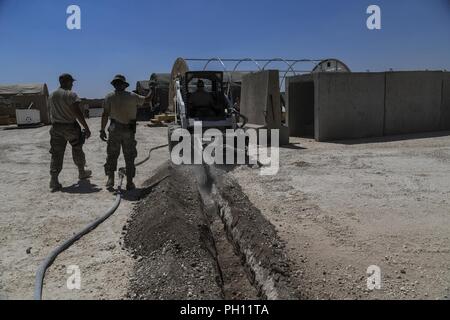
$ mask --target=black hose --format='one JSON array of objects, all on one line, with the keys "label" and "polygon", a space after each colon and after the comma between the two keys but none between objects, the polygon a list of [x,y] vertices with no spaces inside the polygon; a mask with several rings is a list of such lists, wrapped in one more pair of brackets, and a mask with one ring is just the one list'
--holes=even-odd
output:
[{"label": "black hose", "polygon": [[135,166],[139,166],[141,165],[150,159],[151,153],[156,150],[166,147],[168,147],[168,144],[164,144],[166,145],[161,145],[150,149],[147,157],[141,161],[135,164]]},{"label": "black hose", "polygon": [[45,275],[46,271],[54,261],[58,255],[67,249],[75,242],[85,235],[93,230],[115,212],[119,206],[121,201],[121,187],[124,175],[120,172],[119,174],[120,178],[120,182],[118,188],[115,201],[112,207],[101,217],[94,221],[88,225],[82,230],[64,242],[50,253],[47,257],[42,263],[36,273],[35,281],[34,300],[42,300],[42,294],[43,282]]},{"label": "black hose", "polygon": [[[119,206],[121,201],[122,191],[122,187],[123,179],[125,175],[125,169],[120,167],[119,171],[119,182],[117,190],[116,198],[111,208],[101,217],[92,222],[79,232],[64,242],[59,246],[52,251],[41,264],[38,269],[36,273],[35,279],[34,298],[36,300],[42,300],[42,295],[43,283],[45,275],[46,270],[50,267],[57,257],[58,255],[70,247],[74,243],[82,237],[90,232],[107,219],[116,211]],[[136,166],[140,166],[141,165],[150,159],[151,153],[152,151],[163,148],[168,146],[167,143],[166,145],[162,145],[150,149],[147,157],[143,160],[137,163]]]}]

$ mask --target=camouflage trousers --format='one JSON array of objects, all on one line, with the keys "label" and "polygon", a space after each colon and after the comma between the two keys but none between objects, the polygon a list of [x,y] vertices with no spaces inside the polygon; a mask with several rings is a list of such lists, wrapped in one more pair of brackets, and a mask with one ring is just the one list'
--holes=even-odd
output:
[{"label": "camouflage trousers", "polygon": [[62,171],[65,151],[67,143],[68,141],[72,147],[72,157],[75,164],[78,168],[84,168],[86,164],[85,155],[82,149],[83,144],[81,138],[81,129],[78,123],[68,124],[62,124],[55,123],[50,130],[50,151],[51,155],[50,172],[51,175],[58,175]]},{"label": "camouflage trousers", "polygon": [[124,125],[116,122],[110,125],[108,129],[109,134],[107,148],[107,158],[104,166],[106,175],[114,174],[117,169],[117,163],[121,148],[122,148],[125,161],[127,177],[135,177],[136,170],[134,162],[137,156],[137,151],[136,147],[137,143],[135,139],[135,129],[128,125]]}]

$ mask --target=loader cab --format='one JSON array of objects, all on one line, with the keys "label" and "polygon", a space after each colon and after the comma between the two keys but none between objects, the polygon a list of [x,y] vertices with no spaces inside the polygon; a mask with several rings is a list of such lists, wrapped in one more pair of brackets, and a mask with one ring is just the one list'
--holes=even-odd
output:
[{"label": "loader cab", "polygon": [[[200,71],[196,72],[187,72],[182,80],[182,88],[183,100],[185,101],[187,117],[198,121],[214,121],[225,120],[228,116],[229,104],[224,94],[223,79],[223,72],[209,71]],[[199,83],[203,83],[203,86],[199,87]]]}]

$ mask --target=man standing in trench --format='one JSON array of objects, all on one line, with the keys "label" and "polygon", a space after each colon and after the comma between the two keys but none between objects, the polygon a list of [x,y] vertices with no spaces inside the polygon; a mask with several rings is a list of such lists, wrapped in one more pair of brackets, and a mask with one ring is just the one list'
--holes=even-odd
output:
[{"label": "man standing in trench", "polygon": [[[51,138],[50,143],[51,147],[50,151],[51,155],[50,173],[51,175],[50,188],[53,192],[61,189],[62,185],[59,183],[58,176],[62,170],[65,150],[68,141],[71,144],[73,160],[79,171],[79,180],[88,179],[93,173],[89,170],[85,170],[86,160],[82,147],[85,139],[89,138],[91,133],[80,108],[80,99],[75,92],[71,91],[75,80],[70,74],[63,74],[59,77],[60,87],[50,95],[48,102],[50,111],[52,126],[50,130],[50,134]],[[84,134],[78,122],[85,128]]]},{"label": "man standing in trench", "polygon": [[[104,102],[104,110],[101,123],[100,138],[107,141],[107,155],[106,164],[104,165],[105,173],[108,177],[106,187],[110,188],[114,188],[114,176],[117,169],[117,163],[121,148],[122,148],[125,160],[126,168],[127,183],[126,187],[128,191],[135,188],[133,181],[136,171],[134,162],[137,155],[137,151],[136,147],[137,143],[135,139],[137,107],[151,100],[152,91],[146,97],[138,95],[134,93],[126,91],[126,89],[129,85],[123,75],[116,75],[111,83],[116,90],[106,96]],[[105,129],[108,122],[110,118],[110,125],[108,129],[109,135],[108,139]]]}]

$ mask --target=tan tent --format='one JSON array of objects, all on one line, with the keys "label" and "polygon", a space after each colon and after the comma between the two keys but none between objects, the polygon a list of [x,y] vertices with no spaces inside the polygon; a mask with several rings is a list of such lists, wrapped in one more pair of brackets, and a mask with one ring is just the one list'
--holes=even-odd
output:
[{"label": "tan tent", "polygon": [[[11,101],[12,105],[14,109],[25,109],[29,107],[32,102],[33,104],[32,109],[40,110],[41,122],[45,124],[50,124],[50,116],[47,104],[49,94],[48,89],[46,84],[16,84],[14,85],[0,85],[0,97]],[[11,109],[7,111],[10,113]]]},{"label": "tan tent", "polygon": [[136,85],[136,89],[135,92],[140,95],[146,96],[149,92],[150,88],[149,85],[149,81],[137,81]]}]

